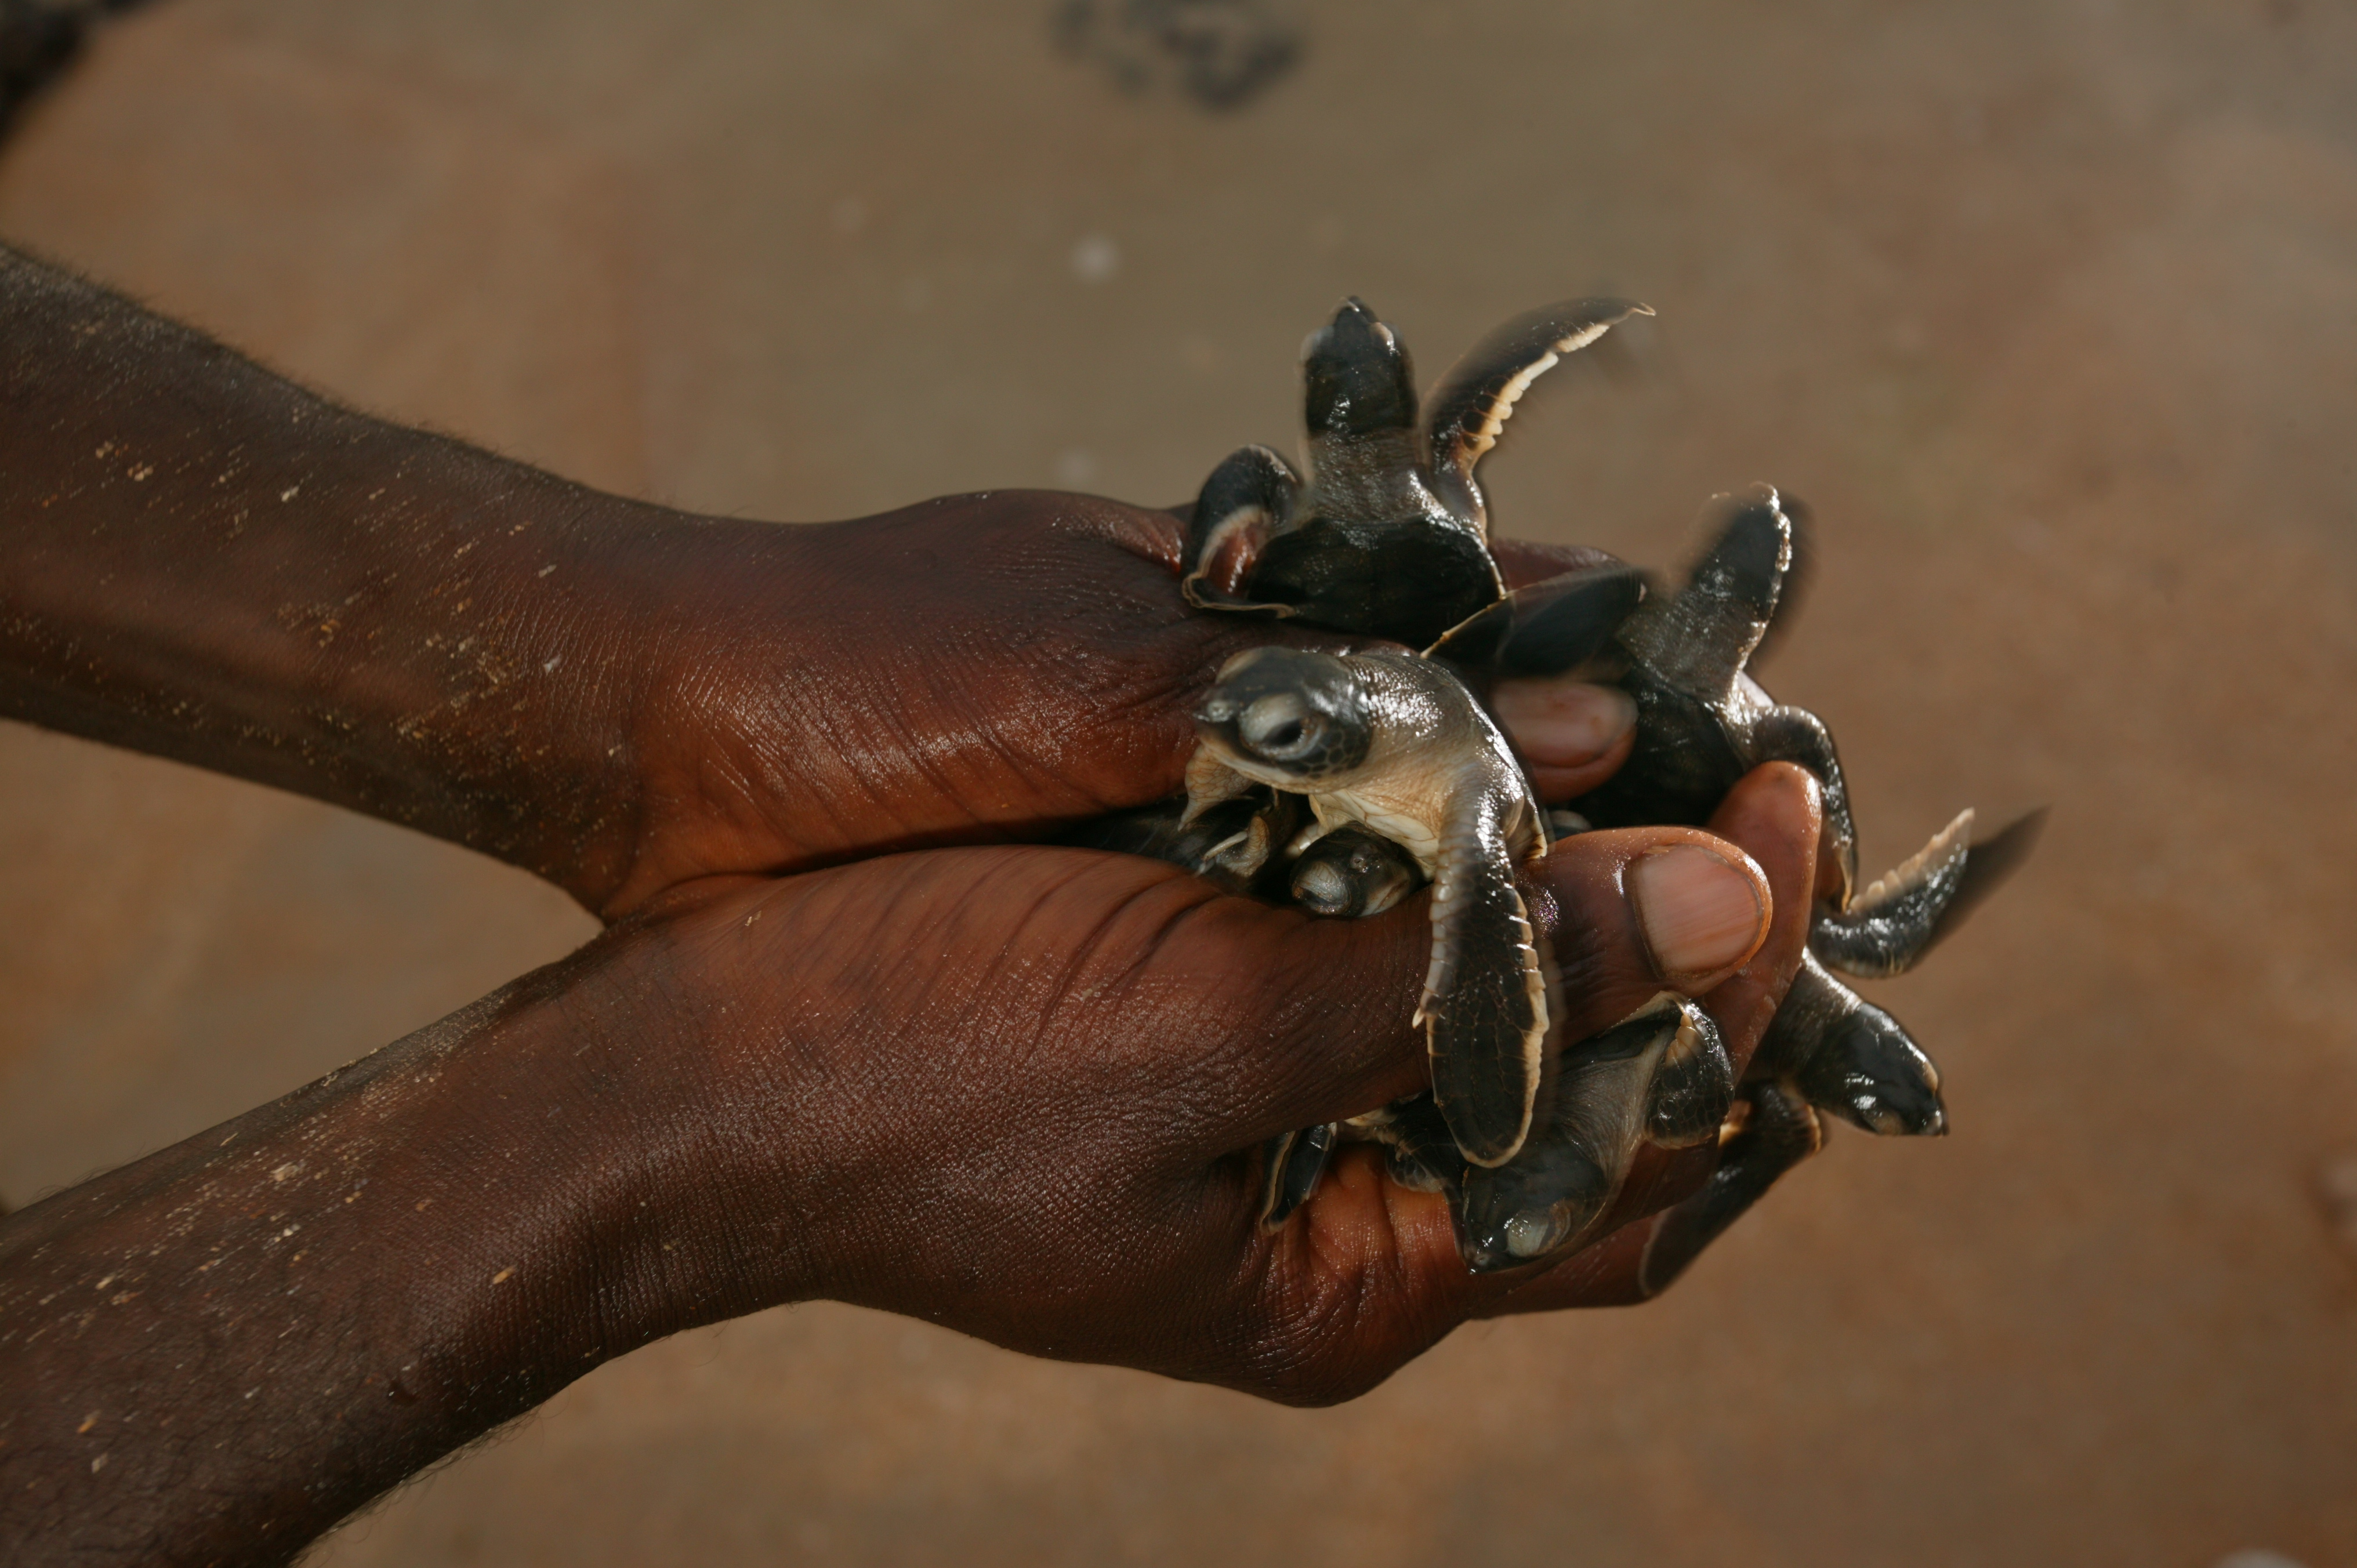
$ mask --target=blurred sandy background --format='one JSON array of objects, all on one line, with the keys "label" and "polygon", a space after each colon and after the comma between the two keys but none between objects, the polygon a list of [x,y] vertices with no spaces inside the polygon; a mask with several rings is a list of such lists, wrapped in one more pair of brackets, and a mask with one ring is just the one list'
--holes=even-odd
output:
[{"label": "blurred sandy background", "polygon": [[[919,1325],[823,1305],[773,1313],[641,1351],[329,1540],[317,1564],[922,1563],[2193,1564],[2263,1546],[2314,1568],[2357,1562],[2357,1219],[2339,1231],[2325,1191],[2357,1167],[2357,10],[2324,0],[1992,0],[1974,6],[1304,0],[1299,69],[1227,114],[1055,52],[1044,0],[873,0],[859,7],[722,0],[167,0],[116,27],[0,153],[0,232],[137,293],[325,389],[601,484],[689,506],[783,520],[845,516],[947,490],[1042,483],[1173,502],[1238,443],[1294,440],[1296,346],[1345,291],[1365,295],[1436,371],[1495,318],[1556,295],[1609,289],[1652,301],[1659,321],[1534,392],[1490,471],[1503,527],[1674,564],[1708,493],[1769,477],[1815,503],[1823,570],[1768,682],[1837,727],[1878,869],[1964,806],[2056,808],[2038,862],[1921,975],[1876,989],[1943,1061],[1956,1135],[1902,1146],[1845,1133],[1663,1301],[1641,1310],[1470,1329],[1356,1406],[1299,1413],[1129,1374],[1030,1363]],[[560,896],[467,853],[252,788],[14,727],[0,729],[0,1192],[16,1204],[274,1096],[564,951],[592,929]]]}]

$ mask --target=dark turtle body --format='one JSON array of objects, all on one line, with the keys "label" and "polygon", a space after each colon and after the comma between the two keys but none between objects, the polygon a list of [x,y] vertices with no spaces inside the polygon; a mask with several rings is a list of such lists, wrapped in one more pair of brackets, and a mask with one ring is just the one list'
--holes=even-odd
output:
[{"label": "dark turtle body", "polygon": [[1573,810],[1596,828],[1659,823],[1703,824],[1744,773],[1768,761],[1792,761],[1808,768],[1823,784],[1824,842],[1835,885],[1813,912],[1810,955],[1763,1043],[1757,1069],[1783,1075],[1813,1102],[1878,1133],[1938,1134],[1947,1128],[1937,1070],[1896,1019],[1854,994],[1825,966],[1872,978],[1901,973],[1947,933],[2023,857],[2038,829],[2029,818],[1977,847],[1970,842],[1974,813],[1963,812],[1913,857],[1861,892],[1857,886],[1857,836],[1844,774],[1831,731],[1809,711],[1774,703],[1746,669],[1772,623],[1792,567],[1798,510],[1767,485],[1715,504],[1721,516],[1713,538],[1679,593],[1654,596],[1631,615],[1614,637],[1619,682],[1636,703],[1639,716],[1630,757],[1607,783],[1575,802]]},{"label": "dark turtle body", "polygon": [[1645,306],[1613,299],[1574,300],[1519,317],[1486,338],[1450,370],[1420,411],[1410,355],[1395,333],[1355,297],[1304,345],[1304,371],[1308,477],[1305,481],[1274,451],[1258,446],[1241,449],[1217,467],[1199,495],[1186,544],[1184,594],[1200,607],[1265,615],[1424,648],[1504,596],[1503,583],[1490,550],[1487,508],[1474,474],[1523,392],[1538,375]]},{"label": "dark turtle body", "polygon": [[[1715,540],[1676,595],[1648,597],[1641,575],[1614,563],[1504,594],[1476,470],[1534,378],[1643,306],[1619,300],[1575,300],[1520,317],[1478,344],[1421,403],[1400,338],[1354,298],[1304,345],[1307,478],[1265,446],[1235,452],[1206,481],[1188,526],[1182,591],[1196,607],[1394,640],[1426,652],[1257,650],[1231,661],[1200,708],[1188,799],[1093,823],[1074,840],[1176,860],[1227,886],[1335,916],[1374,915],[1433,879],[1434,954],[1418,1015],[1433,1053],[1434,1090],[1346,1122],[1285,1134],[1265,1147],[1262,1222],[1279,1226],[1314,1190],[1340,1139],[1379,1143],[1395,1180],[1448,1195],[1461,1251],[1474,1269],[1515,1268],[1585,1241],[1609,1215],[1640,1150],[1718,1141],[1716,1175],[1655,1224],[1640,1272],[1650,1294],[1821,1139],[1818,1106],[1882,1133],[1943,1130],[1937,1070],[1890,1015],[1859,999],[1830,973],[1896,974],[1947,933],[2028,850],[2034,820],[1975,846],[1967,811],[1908,863],[1860,891],[1847,788],[1830,733],[1811,713],[1775,703],[1747,673],[1792,573],[1797,510],[1767,486],[1726,502]],[[1552,836],[1593,827],[1706,822],[1746,771],[1773,759],[1806,766],[1824,784],[1827,861],[1807,960],[1740,1085],[1709,1015],[1670,993],[1589,1039],[1561,1045],[1554,967],[1519,884]],[[1544,813],[1483,700],[1498,678],[1574,675],[1620,683],[1639,707],[1631,758],[1570,812]]]}]

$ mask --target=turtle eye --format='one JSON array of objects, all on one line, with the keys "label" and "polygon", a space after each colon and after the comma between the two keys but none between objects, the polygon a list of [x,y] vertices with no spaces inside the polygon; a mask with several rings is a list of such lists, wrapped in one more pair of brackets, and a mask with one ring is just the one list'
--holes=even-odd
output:
[{"label": "turtle eye", "polygon": [[1323,730],[1323,723],[1296,694],[1277,693],[1258,698],[1246,708],[1238,724],[1238,737],[1253,752],[1275,762],[1299,759],[1315,746]]}]

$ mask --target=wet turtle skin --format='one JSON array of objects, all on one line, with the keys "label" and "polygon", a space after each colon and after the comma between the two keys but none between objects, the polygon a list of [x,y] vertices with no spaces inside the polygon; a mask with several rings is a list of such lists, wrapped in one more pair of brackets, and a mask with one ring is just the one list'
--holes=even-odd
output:
[{"label": "wet turtle skin", "polygon": [[[1419,648],[1478,701],[1497,678],[1574,673],[1622,685],[1640,714],[1630,759],[1609,782],[1534,829],[1536,841],[1589,826],[1704,823],[1746,771],[1772,759],[1807,767],[1823,783],[1833,887],[1814,912],[1810,956],[1739,1086],[1707,1014],[1669,994],[1594,1037],[1539,1052],[1537,1075],[1520,1081],[1525,1133],[1503,1137],[1493,1116],[1476,1119],[1426,1093],[1332,1127],[1284,1134],[1265,1149],[1262,1223],[1278,1227],[1312,1194],[1337,1140],[1375,1142],[1403,1185],[1448,1195],[1462,1253],[1475,1270],[1519,1267],[1587,1242],[1644,1144],[1678,1147],[1719,1137],[1717,1175],[1658,1223],[1643,1266],[1649,1291],[1663,1285],[1780,1175],[1819,1145],[1818,1108],[1885,1133],[1944,1131],[1937,1069],[1890,1015],[1857,997],[1827,968],[1874,977],[1900,972],[1945,935],[2028,853],[2035,820],[1975,846],[1967,811],[1908,863],[1858,892],[1854,827],[1836,746],[1815,715],[1772,702],[1746,670],[1786,593],[1801,512],[1769,486],[1721,501],[1716,536],[1677,594],[1648,596],[1642,575],[1620,565],[1593,568],[1506,594],[1488,545],[1489,514],[1475,472],[1534,377],[1644,306],[1620,300],[1570,300],[1509,321],[1462,359],[1420,406],[1405,344],[1355,298],[1304,346],[1308,478],[1264,446],[1233,453],[1207,479],[1189,522],[1183,593],[1198,607],[1387,639]],[[1207,729],[1188,799],[1091,825],[1077,841],[1159,855],[1224,886],[1340,918],[1381,913],[1432,875],[1435,826],[1320,809],[1300,781],[1264,770],[1245,778]],[[1530,940],[1529,924],[1495,921],[1466,947]],[[1232,726],[1240,708],[1198,724]]]},{"label": "wet turtle skin", "polygon": [[[1200,746],[1189,769],[1189,811],[1200,819],[1257,787],[1304,797],[1325,834],[1350,833],[1340,843],[1306,849],[1288,877],[1331,907],[1372,909],[1413,886],[1407,869],[1433,880],[1431,956],[1416,1017],[1427,1039],[1436,1101],[1466,1159],[1483,1167],[1505,1163],[1523,1144],[1534,1111],[1553,1010],[1545,992],[1553,962],[1531,918],[1523,884],[1546,847],[1543,811],[1502,729],[1440,661],[1383,648],[1340,654],[1269,646],[1231,659],[1196,713]],[[1388,839],[1410,864],[1377,851],[1370,839]]]},{"label": "wet turtle skin", "polygon": [[[1745,772],[1765,761],[1790,760],[1810,768],[1824,784],[1826,847],[1837,886],[1813,913],[1811,950],[1754,1057],[1745,1105],[1760,1104],[1772,1084],[1781,1115],[1793,1103],[1827,1110],[1878,1134],[1940,1133],[1947,1127],[1937,1069],[1898,1021],[1841,984],[1825,965],[1872,977],[1901,972],[1951,930],[2026,854],[2039,824],[2030,818],[1978,846],[1969,842],[1974,814],[1964,812],[1907,863],[1857,894],[1855,829],[1836,749],[1824,725],[1806,711],[1776,705],[1744,668],[1770,627],[1792,559],[1792,516],[1770,488],[1719,502],[1723,522],[1684,588],[1633,610],[1585,674],[1617,680],[1637,703],[1639,716],[1630,758],[1608,784],[1577,801],[1556,831],[1672,822],[1701,826]],[[1625,1176],[1635,1142],[1599,1137],[1609,1113],[1576,1128],[1558,1112],[1555,1124],[1501,1171],[1465,1171],[1450,1187],[1460,1247],[1474,1270],[1506,1268],[1586,1241]],[[1709,1187],[1664,1233],[1706,1240],[1733,1215],[1704,1226],[1695,1213],[1721,1212],[1788,1166],[1801,1134],[1761,1142],[1765,1133],[1742,1144],[1745,1176]],[[1563,1082],[1593,1086],[1582,1056],[1631,1024],[1564,1050]],[[1625,1126],[1640,1079],[1622,1076],[1614,1106]],[[1659,1081],[1641,1090],[1660,1102],[1674,1090]]]},{"label": "wet turtle skin", "polygon": [[1445,375],[1427,402],[1420,402],[1406,346],[1355,297],[1305,344],[1303,366],[1308,475],[1306,480],[1267,447],[1244,447],[1217,467],[1198,496],[1186,544],[1184,594],[1198,607],[1262,615],[1347,633],[1374,635],[1422,650],[1506,596],[1490,548],[1487,507],[1474,474],[1523,392],[1539,373],[1645,306],[1616,298],[1571,301],[1521,317],[1479,344]]},{"label": "wet turtle skin", "polygon": [[1775,703],[1747,671],[1749,660],[1770,628],[1791,574],[1802,510],[1766,485],[1713,503],[1720,521],[1684,588],[1634,610],[1614,638],[1619,682],[1637,704],[1638,722],[1630,757],[1614,777],[1571,808],[1596,828],[1658,823],[1702,825],[1745,772],[1779,759],[1806,767],[1823,785],[1824,844],[1835,885],[1813,910],[1809,955],[1761,1045],[1756,1069],[1785,1078],[1813,1104],[1881,1134],[1942,1134],[1947,1124],[1936,1067],[1893,1016],[1857,997],[1827,969],[1876,979],[1901,973],[1946,935],[2025,856],[2040,823],[2029,817],[1977,846],[1970,841],[1975,814],[1964,811],[1913,857],[1862,891],[1857,888],[1857,834],[1846,781],[1831,731],[1813,713]]}]

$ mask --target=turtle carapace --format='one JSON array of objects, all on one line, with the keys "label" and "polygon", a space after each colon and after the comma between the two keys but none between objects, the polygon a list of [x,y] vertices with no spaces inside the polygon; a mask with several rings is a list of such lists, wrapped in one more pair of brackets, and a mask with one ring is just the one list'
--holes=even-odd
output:
[{"label": "turtle carapace", "polygon": [[1460,1148],[1475,1165],[1500,1165],[1521,1147],[1530,1124],[1549,1020],[1545,964],[1519,879],[1546,845],[1539,805],[1501,731],[1445,665],[1405,651],[1372,650],[1346,655],[1265,647],[1230,659],[1195,714],[1200,744],[1188,771],[1190,819],[1262,786],[1303,796],[1324,832],[1360,826],[1398,846],[1433,883],[1431,955],[1415,1020],[1426,1029],[1437,1102]]}]

